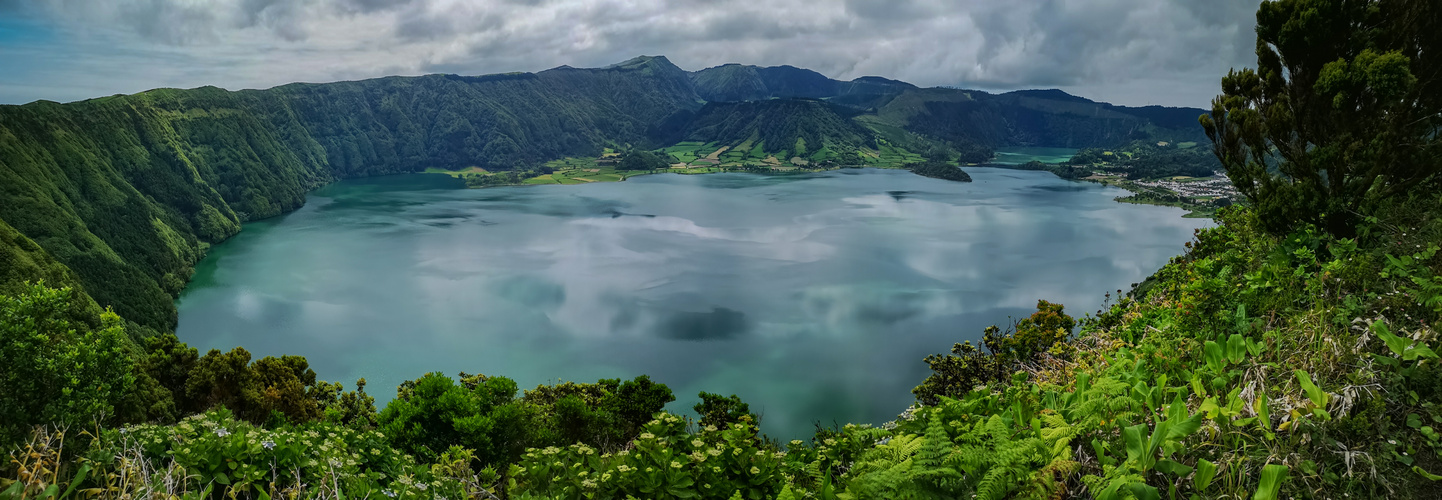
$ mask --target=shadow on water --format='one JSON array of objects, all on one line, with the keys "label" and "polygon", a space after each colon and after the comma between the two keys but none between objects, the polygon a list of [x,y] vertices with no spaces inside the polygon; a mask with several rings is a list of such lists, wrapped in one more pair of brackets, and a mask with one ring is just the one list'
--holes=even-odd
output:
[{"label": "shadow on water", "polygon": [[665,339],[695,341],[730,340],[745,334],[751,327],[744,313],[723,307],[717,307],[708,312],[677,312],[662,320],[655,329],[657,336]]},{"label": "shadow on water", "polygon": [[242,234],[212,249],[179,301],[179,337],[201,350],[243,345],[256,356],[303,354],[323,379],[348,382],[365,376],[381,406],[391,398],[390,388],[432,371],[505,375],[524,387],[561,380],[584,381],[649,374],[679,395],[671,410],[686,413],[698,391],[737,394],[765,415],[763,430],[782,439],[807,437],[816,422],[878,423],[891,419],[911,401],[910,390],[927,375],[923,357],[979,337],[983,327],[1027,314],[1039,298],[1063,303],[1074,316],[1098,308],[1102,293],[1140,281],[1175,254],[1205,220],[1182,219],[1175,210],[1114,203],[1115,190],[1070,184],[1046,173],[973,168],[974,183],[950,183],[892,170],[856,169],[786,176],[738,174],[644,176],[617,183],[466,190],[444,175],[393,176],[340,182],[312,193],[307,206],[284,217],[248,224]]}]

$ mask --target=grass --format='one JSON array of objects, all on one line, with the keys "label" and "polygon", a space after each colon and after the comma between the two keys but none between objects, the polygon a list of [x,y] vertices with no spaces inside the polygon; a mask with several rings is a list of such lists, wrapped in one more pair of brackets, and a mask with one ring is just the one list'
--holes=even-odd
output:
[{"label": "grass", "polygon": [[458,177],[462,175],[471,174],[485,174],[489,171],[479,167],[472,166],[467,168],[455,170],[451,170],[434,167],[431,167],[424,170],[425,173],[444,174],[454,177]]},{"label": "grass", "polygon": [[559,160],[555,160],[545,163],[546,166],[556,170],[577,169],[595,168],[597,164],[597,158],[591,157],[569,157]]}]

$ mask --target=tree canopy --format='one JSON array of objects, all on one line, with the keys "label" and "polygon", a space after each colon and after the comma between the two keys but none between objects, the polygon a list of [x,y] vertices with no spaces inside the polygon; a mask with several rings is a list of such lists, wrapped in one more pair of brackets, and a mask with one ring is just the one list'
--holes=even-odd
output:
[{"label": "tree canopy", "polygon": [[1239,191],[1251,200],[1265,226],[1280,233],[1304,223],[1318,224],[1337,234],[1350,234],[1360,214],[1423,185],[1436,185],[1442,165],[1442,143],[1437,132],[1442,125],[1442,83],[1439,79],[1439,16],[1442,6],[1431,0],[1284,0],[1264,2],[1257,13],[1257,67],[1231,71],[1222,81],[1223,93],[1213,101],[1212,112],[1200,119],[1224,167]]}]

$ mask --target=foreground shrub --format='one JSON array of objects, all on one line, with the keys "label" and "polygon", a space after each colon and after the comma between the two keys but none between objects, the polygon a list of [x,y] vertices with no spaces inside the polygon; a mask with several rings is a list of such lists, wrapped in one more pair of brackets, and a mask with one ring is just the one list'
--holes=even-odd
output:
[{"label": "foreground shrub", "polygon": [[166,498],[189,492],[210,492],[230,498],[283,497],[335,497],[339,494],[354,497],[430,498],[438,494],[460,498],[467,485],[463,478],[445,474],[454,470],[421,466],[411,457],[392,447],[384,434],[374,431],[358,431],[328,423],[265,429],[236,418],[230,411],[221,409],[189,417],[172,426],[140,425],[99,432],[80,460],[91,468],[90,482],[94,487],[81,490],[87,494],[113,498]]},{"label": "foreground shrub", "polygon": [[787,454],[759,440],[749,416],[727,428],[708,426],[689,433],[687,420],[663,412],[644,427],[631,449],[604,454],[585,444],[528,450],[519,463],[511,468],[512,483],[509,489],[516,499],[556,499],[693,498],[725,500],[736,497],[757,500],[775,499],[786,483],[782,459]]},{"label": "foreground shrub", "polygon": [[107,310],[99,319],[99,328],[94,328],[75,312],[79,309],[75,293],[71,288],[53,289],[40,284],[30,284],[17,296],[0,296],[0,446],[16,442],[33,426],[43,424],[85,424],[104,423],[114,418],[118,406],[134,384],[128,350],[130,342],[117,315]]}]

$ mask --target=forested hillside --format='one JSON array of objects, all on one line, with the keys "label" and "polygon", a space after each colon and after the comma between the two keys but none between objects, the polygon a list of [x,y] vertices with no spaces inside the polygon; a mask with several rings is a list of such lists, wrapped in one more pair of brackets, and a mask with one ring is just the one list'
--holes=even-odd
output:
[{"label": "forested hillside", "polygon": [[[67,104],[44,102],[0,108],[0,218],[76,273],[84,291],[128,320],[158,331],[171,330],[176,322],[172,298],[185,286],[193,266],[209,245],[234,235],[244,221],[274,216],[299,208],[307,191],[335,179],[416,171],[432,166],[478,166],[506,169],[569,155],[598,154],[607,144],[645,142],[648,129],[668,115],[698,105],[686,74],[659,57],[601,70],[561,68],[535,74],[513,74],[471,78],[439,75],[321,84],[294,84],[268,90],[231,92],[211,87],[189,90],[165,89]],[[44,278],[47,274],[7,268],[7,283]],[[19,252],[7,238],[5,253]]]},{"label": "forested hillside", "polygon": [[1202,109],[1153,106],[1135,108],[1096,102],[1057,90],[1026,90],[1000,94],[949,88],[921,88],[902,82],[876,77],[864,77],[849,81],[831,80],[818,73],[788,66],[768,67],[728,64],[693,73],[697,94],[708,101],[743,101],[802,97],[820,99],[867,113],[878,121],[956,145],[1074,147],[1107,147],[1137,140],[1182,142],[1205,140],[1194,119]]},{"label": "forested hillside", "polygon": [[[981,345],[964,342],[922,360],[931,370],[893,421],[820,427],[811,439],[780,443],[757,432],[757,415],[737,396],[697,393],[694,421],[661,410],[678,396],[647,376],[521,389],[502,374],[428,374],[397,386],[395,399],[379,410],[361,378],[352,391],[322,380],[300,356],[254,358],[243,348],[202,354],[168,333],[135,341],[136,327],[65,285],[79,283],[103,304],[130,292],[154,293],[115,307],[142,324],[165,327],[167,297],[206,245],[235,232],[241,219],[293,207],[308,186],[338,177],[406,170],[410,162],[464,157],[440,146],[420,105],[375,89],[403,83],[469,92],[530,97],[545,110],[548,78],[575,78],[609,95],[561,112],[556,122],[515,116],[526,104],[471,104],[443,135],[457,148],[541,140],[524,127],[601,120],[600,109],[636,120],[678,115],[657,103],[690,80],[651,58],[608,69],[466,79],[427,77],[242,92],[165,90],[67,105],[45,103],[0,109],[0,265],[0,369],[0,499],[149,498],[649,499],[784,500],[1091,498],[1102,500],[1436,498],[1442,487],[1442,359],[1436,326],[1442,319],[1442,70],[1442,6],[1427,0],[1376,1],[1280,0],[1260,4],[1256,67],[1228,72],[1202,126],[1215,158],[1247,202],[1222,209],[1213,228],[1198,230],[1184,252],[1133,289],[1106,295],[1106,306],[1088,316],[1041,299],[1033,315],[981,331]],[[1071,121],[1076,141],[1103,140],[1151,115],[1136,131],[1175,121],[1170,110],[1114,108],[1048,92],[998,96],[900,93],[891,114],[856,116],[869,130],[899,138],[943,114],[930,103],[943,102],[959,116],[986,112],[1039,117],[1006,136],[1014,140]],[[778,118],[819,114],[832,138],[851,134],[817,102],[720,103],[698,116],[755,110]],[[632,149],[619,161],[655,164],[652,153]],[[383,107],[372,95],[394,96],[393,113],[348,108]],[[922,170],[951,166],[939,148]],[[525,133],[487,127],[496,120],[513,120]],[[640,96],[623,82],[650,82]],[[641,134],[625,124],[607,133]],[[50,284],[12,284],[41,277]]]},{"label": "forested hillside", "polygon": [[731,103],[709,103],[679,131],[683,140],[731,145],[733,149],[754,149],[788,158],[792,156],[810,157],[824,149],[848,153],[854,158],[858,149],[864,147],[875,148],[875,134],[850,118],[858,112],[850,109],[828,104],[822,101],[795,99],[774,100]]},{"label": "forested hillside", "polygon": [[5,256],[41,255],[16,242],[33,241],[50,259],[44,272],[31,263],[4,270],[5,285],[44,278],[66,284],[54,270],[64,267],[83,293],[133,323],[136,336],[173,330],[177,316],[172,302],[209,246],[237,233],[242,222],[280,215],[300,207],[307,191],[337,179],[440,169],[532,170],[561,157],[599,156],[605,148],[664,147],[686,140],[743,149],[760,159],[775,155],[812,164],[867,165],[886,159],[907,160],[934,149],[962,152],[963,161],[984,161],[992,147],[1016,144],[1093,145],[1143,136],[1153,129],[1146,120],[1085,101],[1077,108],[1044,106],[1045,99],[993,100],[979,106],[963,90],[927,89],[872,76],[844,82],[794,67],[764,68],[730,65],[689,74],[662,57],[640,57],[602,69],[561,68],[538,72],[478,76],[434,75],[319,84],[293,84],[265,90],[163,89],[64,104],[43,101],[21,106],[0,106],[0,219],[28,240],[9,238],[0,241]]}]

